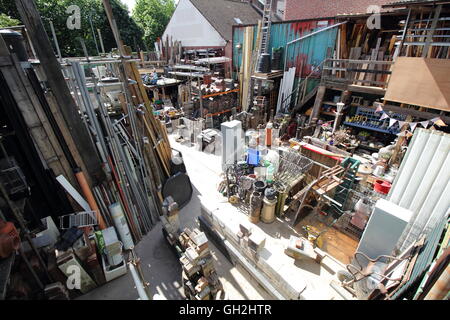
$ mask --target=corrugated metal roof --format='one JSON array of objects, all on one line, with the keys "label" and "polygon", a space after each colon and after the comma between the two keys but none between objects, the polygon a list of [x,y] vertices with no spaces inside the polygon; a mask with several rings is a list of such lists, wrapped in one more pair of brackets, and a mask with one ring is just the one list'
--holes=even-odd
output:
[{"label": "corrugated metal roof", "polygon": [[[392,299],[403,299],[410,289],[416,290],[414,287],[418,285],[433,261],[437,253],[441,238],[446,227],[448,227],[449,223],[448,217],[444,217],[428,235],[425,245],[419,254],[410,277],[409,281],[404,284],[393,296]],[[412,295],[416,292],[411,292]]]}]

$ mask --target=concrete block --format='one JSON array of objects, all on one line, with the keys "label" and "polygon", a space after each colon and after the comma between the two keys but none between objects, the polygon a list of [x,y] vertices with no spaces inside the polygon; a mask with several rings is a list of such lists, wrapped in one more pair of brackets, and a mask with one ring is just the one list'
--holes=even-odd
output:
[{"label": "concrete block", "polygon": [[266,239],[266,237],[262,234],[259,232],[254,232],[249,236],[248,241],[249,247],[256,251],[256,252],[260,252],[264,247]]}]

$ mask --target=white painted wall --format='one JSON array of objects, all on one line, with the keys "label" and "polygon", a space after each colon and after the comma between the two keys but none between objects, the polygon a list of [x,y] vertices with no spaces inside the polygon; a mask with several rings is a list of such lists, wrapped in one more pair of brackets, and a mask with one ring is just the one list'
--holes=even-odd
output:
[{"label": "white painted wall", "polygon": [[206,47],[225,46],[226,42],[222,37],[204,17],[192,3],[188,0],[180,0],[178,5],[163,35],[164,42],[167,36],[172,37],[174,41],[181,41],[183,47]]}]

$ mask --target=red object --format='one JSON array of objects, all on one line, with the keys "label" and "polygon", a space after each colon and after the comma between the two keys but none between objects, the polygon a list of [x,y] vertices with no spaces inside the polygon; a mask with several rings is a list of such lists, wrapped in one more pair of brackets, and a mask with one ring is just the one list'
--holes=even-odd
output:
[{"label": "red object", "polygon": [[380,193],[384,194],[388,194],[392,185],[388,182],[383,180],[376,180],[374,184],[374,190]]},{"label": "red object", "polygon": [[[320,151],[321,148],[315,146],[310,144],[304,144],[306,145],[302,145],[301,147],[308,150],[319,154],[340,162],[341,162],[345,159],[337,157],[325,154]],[[315,149],[316,148],[318,149]]]},{"label": "red object", "polygon": [[10,256],[14,251],[19,249],[20,245],[20,242],[19,237],[5,234],[0,234],[0,258],[6,258]]},{"label": "red object", "polygon": [[20,238],[16,228],[15,228],[14,224],[10,222],[6,222],[0,219],[0,258],[5,258],[11,255],[12,252],[19,249],[20,245]]},{"label": "red object", "polygon": [[9,235],[13,237],[18,237],[19,235],[13,223],[4,221],[0,219],[0,235]]},{"label": "red object", "polygon": [[266,134],[265,138],[266,146],[269,146],[269,148],[272,144],[272,128],[266,128]]}]

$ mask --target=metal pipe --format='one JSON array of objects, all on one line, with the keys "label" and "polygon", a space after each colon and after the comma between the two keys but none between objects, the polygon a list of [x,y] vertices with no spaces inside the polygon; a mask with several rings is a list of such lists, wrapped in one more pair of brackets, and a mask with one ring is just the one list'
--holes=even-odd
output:
[{"label": "metal pipe", "polygon": [[89,20],[93,36],[93,37],[95,44],[98,55],[100,55],[100,53],[98,45],[96,38],[95,33],[93,26],[92,20],[91,16],[89,16]]},{"label": "metal pipe", "polygon": [[[87,114],[93,127],[95,132],[94,135],[97,140],[100,144],[103,152],[103,156],[102,160],[103,164],[107,163],[105,156],[108,152],[105,144],[105,140],[102,131],[101,127],[95,114],[94,107],[88,93],[86,89],[86,82],[83,70],[78,62],[72,62],[72,68],[78,87],[80,91],[82,100]],[[102,106],[100,101],[100,103],[99,108],[103,107]],[[99,154],[102,155],[102,153]]]},{"label": "metal pipe", "polygon": [[62,62],[62,57],[58,41],[56,35],[54,27],[52,20],[49,21],[49,22],[53,38],[56,48],[60,62]]},{"label": "metal pipe", "polygon": [[99,208],[90,188],[87,182],[83,172],[79,168],[78,172],[75,172],[75,175],[84,195],[92,210],[96,212],[97,221],[99,226],[100,230],[106,229],[106,224],[100,212]]},{"label": "metal pipe", "polygon": [[105,50],[102,37],[101,32],[101,30],[99,29],[97,29],[98,34],[99,38],[100,46],[101,44],[102,53],[105,54]]},{"label": "metal pipe", "polygon": [[133,278],[134,283],[139,295],[141,301],[142,300],[150,300],[150,298],[147,294],[144,288],[144,286],[137,272],[133,262],[129,262],[128,264]]}]

